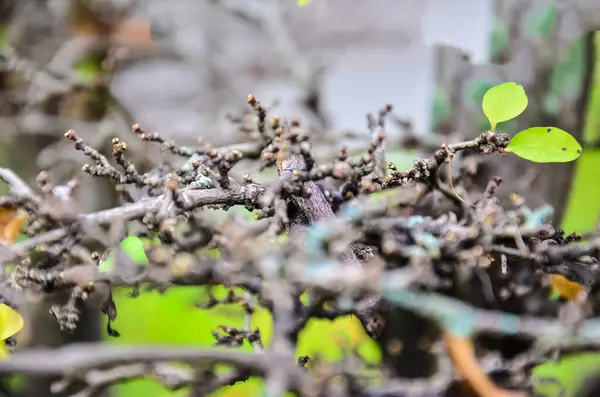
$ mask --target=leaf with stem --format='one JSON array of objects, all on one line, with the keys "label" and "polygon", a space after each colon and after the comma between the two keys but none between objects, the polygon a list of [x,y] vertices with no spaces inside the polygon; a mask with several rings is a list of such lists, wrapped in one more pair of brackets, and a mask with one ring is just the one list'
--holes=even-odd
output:
[{"label": "leaf with stem", "polygon": [[495,131],[496,127],[498,123],[514,119],[525,111],[528,105],[528,99],[523,86],[513,82],[508,82],[490,88],[484,95],[482,103],[483,111],[490,123],[491,127],[491,131]]}]

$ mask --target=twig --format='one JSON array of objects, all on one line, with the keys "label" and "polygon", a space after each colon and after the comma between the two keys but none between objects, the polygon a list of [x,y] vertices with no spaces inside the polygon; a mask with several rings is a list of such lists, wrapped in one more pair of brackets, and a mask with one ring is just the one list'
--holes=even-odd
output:
[{"label": "twig", "polygon": [[[207,190],[182,189],[182,193],[190,209],[208,205],[221,204],[235,205],[256,202],[260,194],[264,191],[264,187],[256,184],[251,184],[238,187],[236,190],[211,189]],[[146,214],[157,212],[163,204],[164,196],[159,197],[110,209],[84,215],[79,218],[83,222],[102,225],[111,223],[117,220],[129,220],[140,218]],[[11,261],[42,244],[47,244],[60,239],[67,235],[68,231],[63,228],[53,230],[5,248],[0,246],[0,263],[5,263]]]}]

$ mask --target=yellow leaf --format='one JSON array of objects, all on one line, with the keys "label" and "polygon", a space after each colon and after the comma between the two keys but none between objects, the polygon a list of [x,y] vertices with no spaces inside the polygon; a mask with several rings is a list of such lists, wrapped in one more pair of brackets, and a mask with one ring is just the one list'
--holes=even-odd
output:
[{"label": "yellow leaf", "polygon": [[314,0],[297,0],[297,5],[301,7],[309,4]]},{"label": "yellow leaf", "polygon": [[548,277],[549,278],[552,289],[562,297],[568,300],[582,300],[585,296],[585,287],[579,283],[573,282],[561,275],[553,274]]},{"label": "yellow leaf", "polygon": [[16,334],[22,329],[24,325],[24,321],[21,315],[9,306],[5,304],[0,304],[0,340],[4,340]]},{"label": "yellow leaf", "polygon": [[0,360],[8,360],[10,357],[10,353],[6,345],[2,340],[0,348]]}]

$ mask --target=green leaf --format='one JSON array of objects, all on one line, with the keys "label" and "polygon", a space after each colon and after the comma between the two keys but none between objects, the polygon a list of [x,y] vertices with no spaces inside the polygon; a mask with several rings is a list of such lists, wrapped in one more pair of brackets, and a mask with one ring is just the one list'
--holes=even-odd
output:
[{"label": "green leaf", "polygon": [[75,74],[77,79],[85,83],[89,82],[93,80],[98,76],[99,76],[102,70],[101,64],[102,60],[96,57],[86,57],[78,61],[75,65]]},{"label": "green leaf", "polygon": [[528,99],[523,86],[513,82],[508,82],[493,87],[488,90],[483,97],[482,106],[484,112],[490,123],[492,132],[498,123],[516,118],[528,107]]},{"label": "green leaf", "polygon": [[0,26],[0,53],[1,53],[8,48],[9,44],[7,31],[5,26],[1,25]]},{"label": "green leaf", "polygon": [[99,264],[98,269],[101,272],[106,272],[111,271],[114,266],[115,258],[114,252],[111,252],[104,261]]},{"label": "green leaf", "polygon": [[531,161],[540,163],[557,162],[569,162],[578,158],[582,153],[582,147],[572,135],[565,131],[556,127],[533,127],[517,133],[511,140],[504,152],[511,152],[521,157]]},{"label": "green leaf", "polygon": [[309,5],[313,0],[297,0],[297,5],[301,7]]},{"label": "green leaf", "polygon": [[550,291],[549,300],[557,301],[556,300],[560,299],[560,295],[557,291],[553,290]]},{"label": "green leaf", "polygon": [[122,241],[121,246],[123,252],[129,256],[135,263],[142,264],[148,264],[149,262],[144,250],[144,245],[141,239],[135,236],[128,236]]},{"label": "green leaf", "polygon": [[23,327],[24,321],[21,315],[9,306],[5,304],[0,304],[0,340],[2,341],[14,335],[20,331]]},{"label": "green leaf", "polygon": [[[149,262],[144,249],[144,244],[142,240],[135,236],[127,236],[121,243],[121,248],[125,254],[131,258],[135,263],[140,264],[148,264]],[[109,271],[113,268],[115,260],[115,253],[111,252],[106,259],[106,260],[99,265],[99,272],[105,272]]]}]

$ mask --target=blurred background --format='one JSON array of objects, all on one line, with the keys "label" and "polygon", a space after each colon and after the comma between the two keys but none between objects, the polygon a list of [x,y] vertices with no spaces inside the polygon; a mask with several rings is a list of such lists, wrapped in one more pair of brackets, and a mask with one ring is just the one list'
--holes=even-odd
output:
[{"label": "blurred background", "polygon": [[[0,166],[12,168],[32,186],[39,171],[48,170],[57,184],[76,177],[81,181],[77,194],[82,212],[111,207],[117,202],[107,184],[79,172],[85,160],[61,137],[71,127],[90,145],[109,153],[113,136],[127,141],[141,170],[150,168],[161,154],[154,145],[146,146],[130,134],[133,122],[182,143],[223,145],[246,139],[242,123],[231,123],[247,115],[246,96],[251,93],[271,109],[271,116],[301,119],[305,128],[311,132],[318,156],[332,155],[344,144],[356,150],[370,142],[366,115],[390,103],[394,106],[393,121],[388,127],[387,155],[400,166],[408,166],[419,152],[406,143],[415,137],[432,142],[452,141],[472,137],[489,127],[479,104],[487,88],[505,81],[516,81],[525,87],[531,101],[528,110],[515,121],[501,124],[500,130],[511,134],[533,125],[554,125],[571,133],[583,144],[584,154],[577,162],[539,166],[511,157],[501,158],[502,166],[493,170],[505,178],[501,194],[520,193],[535,207],[549,202],[554,208],[554,221],[569,232],[595,229],[600,211],[600,65],[600,1],[573,0],[314,0],[303,6],[292,0],[0,0]],[[152,291],[132,300],[128,291],[118,291],[116,299],[119,315],[113,326],[123,335],[110,343],[160,343],[209,345],[214,342],[211,332],[220,324],[242,325],[241,308],[196,309],[195,304],[208,298],[205,291],[194,288],[175,288],[162,295]],[[366,359],[376,362],[381,358],[376,345],[363,332],[358,321],[313,321],[301,337],[298,354],[330,360],[339,358],[348,344],[356,346]],[[105,339],[105,326],[97,313],[89,313],[73,335],[62,334],[48,312],[49,302],[40,300],[28,308],[26,326],[20,337],[21,344],[57,346],[68,342]],[[559,376],[571,394],[585,375],[600,371],[600,358],[579,356],[574,363],[590,372],[573,371],[570,362],[543,367],[538,372]],[[186,391],[170,391],[144,380],[121,385],[110,391],[118,397],[143,395],[149,397],[185,395]],[[12,379],[12,385],[27,396],[48,397],[48,379]],[[257,379],[219,391],[220,396],[251,395],[259,389]],[[268,344],[268,314],[259,311],[254,320]],[[260,177],[252,164],[242,162],[234,171]],[[539,391],[549,396],[558,395],[552,384]]]}]

